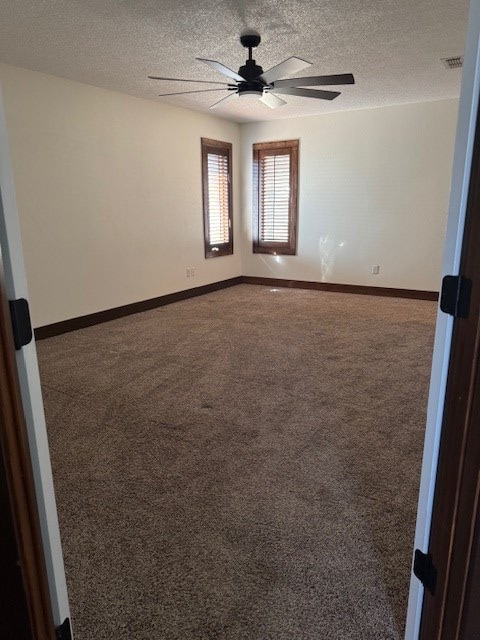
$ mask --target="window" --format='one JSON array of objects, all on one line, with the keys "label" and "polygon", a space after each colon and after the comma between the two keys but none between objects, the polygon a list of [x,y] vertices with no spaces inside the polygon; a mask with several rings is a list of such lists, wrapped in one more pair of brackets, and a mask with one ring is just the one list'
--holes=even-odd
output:
[{"label": "window", "polygon": [[253,211],[254,215],[253,248],[253,253],[260,253],[296,255],[297,217],[298,153],[299,144],[298,140],[253,144]]},{"label": "window", "polygon": [[203,203],[204,217],[205,258],[209,258],[233,254],[232,201],[232,191],[231,170],[232,160],[232,144],[209,139],[201,138],[202,152]]}]

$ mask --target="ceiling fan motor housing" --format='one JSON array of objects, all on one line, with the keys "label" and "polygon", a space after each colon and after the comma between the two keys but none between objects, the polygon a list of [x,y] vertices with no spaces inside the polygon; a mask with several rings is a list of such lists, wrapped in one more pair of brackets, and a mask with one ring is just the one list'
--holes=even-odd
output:
[{"label": "ceiling fan motor housing", "polygon": [[[239,95],[246,94],[255,94],[262,95],[265,84],[260,81],[256,80],[247,80],[238,84],[238,91]],[[246,76],[239,71],[240,75]]]},{"label": "ceiling fan motor housing", "polygon": [[250,83],[247,82],[238,84],[238,92],[239,96],[246,95],[255,95],[259,96],[263,95],[263,85],[260,83]]},{"label": "ceiling fan motor housing", "polygon": [[255,60],[251,59],[247,60],[245,65],[241,66],[238,72],[240,76],[246,80],[251,81],[256,80],[263,72],[263,68],[257,65]]}]

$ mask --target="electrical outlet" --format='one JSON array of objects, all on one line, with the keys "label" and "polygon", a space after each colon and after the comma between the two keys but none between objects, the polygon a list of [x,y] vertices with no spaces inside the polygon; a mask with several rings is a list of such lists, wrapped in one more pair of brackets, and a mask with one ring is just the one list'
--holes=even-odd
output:
[{"label": "electrical outlet", "polygon": [[380,270],[380,266],[378,265],[373,265],[371,271],[372,275],[378,275]]},{"label": "electrical outlet", "polygon": [[190,277],[195,277],[196,268],[195,267],[191,267],[190,270]]}]

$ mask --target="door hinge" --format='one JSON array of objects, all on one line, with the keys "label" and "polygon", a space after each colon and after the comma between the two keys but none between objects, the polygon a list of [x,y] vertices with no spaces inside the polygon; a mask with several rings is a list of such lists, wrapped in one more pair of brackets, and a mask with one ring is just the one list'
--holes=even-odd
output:
[{"label": "door hinge", "polygon": [[416,548],[414,555],[413,571],[415,575],[429,592],[434,596],[437,577],[437,569],[435,568],[431,554],[426,554],[417,549]]},{"label": "door hinge", "polygon": [[472,285],[471,280],[462,276],[454,276],[448,275],[443,278],[440,299],[440,310],[455,317],[467,318],[469,314]]},{"label": "door hinge", "polygon": [[56,640],[72,640],[72,635],[71,630],[70,619],[67,617],[61,625],[56,628],[55,632],[56,636]]},{"label": "door hinge", "polygon": [[20,350],[25,345],[29,344],[32,339],[32,329],[30,317],[28,301],[23,298],[14,300],[10,300],[9,303],[11,318],[14,340],[16,350]]}]

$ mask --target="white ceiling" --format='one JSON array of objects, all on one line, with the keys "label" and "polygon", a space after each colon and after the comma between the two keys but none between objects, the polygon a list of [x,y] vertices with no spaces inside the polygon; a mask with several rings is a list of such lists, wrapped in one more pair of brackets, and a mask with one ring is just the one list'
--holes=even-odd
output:
[{"label": "white ceiling", "polygon": [[239,34],[246,28],[259,30],[263,40],[253,57],[266,70],[293,55],[312,62],[312,66],[296,76],[353,72],[357,84],[340,88],[343,94],[331,102],[283,95],[288,104],[273,111],[259,101],[239,100],[213,110],[212,114],[239,122],[274,119],[369,107],[453,98],[459,95],[461,70],[446,70],[440,59],[463,54],[469,0],[178,0],[2,0],[0,4],[0,61],[22,67],[152,100],[203,111],[226,94],[220,91],[173,97],[156,97],[163,92],[210,88],[206,85],[154,81],[146,78],[148,74],[172,77],[225,81],[224,77],[194,59],[200,57],[217,60],[237,71],[249,53],[239,43]]}]

